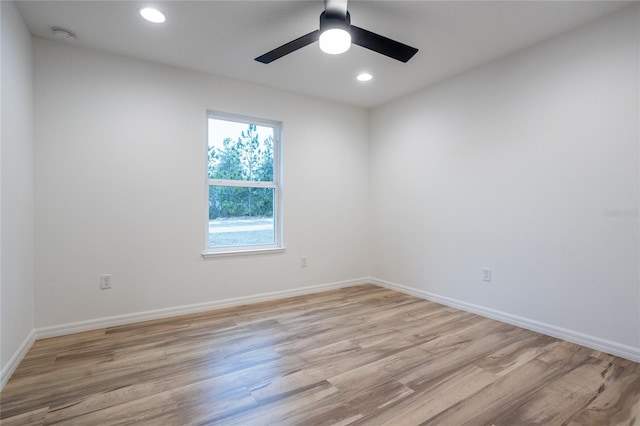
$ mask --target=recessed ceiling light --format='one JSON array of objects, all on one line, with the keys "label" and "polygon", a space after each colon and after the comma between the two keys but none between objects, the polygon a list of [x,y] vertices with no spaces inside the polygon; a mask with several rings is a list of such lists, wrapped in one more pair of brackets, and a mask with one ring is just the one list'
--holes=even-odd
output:
[{"label": "recessed ceiling light", "polygon": [[367,73],[361,73],[357,76],[357,80],[362,82],[366,82],[371,80],[373,77],[371,74]]},{"label": "recessed ceiling light", "polygon": [[158,10],[154,8],[142,8],[139,12],[142,17],[148,21],[154,23],[163,23],[166,19],[164,14]]}]

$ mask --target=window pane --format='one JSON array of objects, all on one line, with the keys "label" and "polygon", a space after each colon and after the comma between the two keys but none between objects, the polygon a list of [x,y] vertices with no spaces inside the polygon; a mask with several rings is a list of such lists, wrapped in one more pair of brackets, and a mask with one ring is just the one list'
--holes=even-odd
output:
[{"label": "window pane", "polygon": [[208,122],[209,127],[208,136],[208,179],[225,179],[249,181],[273,181],[273,145],[274,129],[269,127],[210,118]]},{"label": "window pane", "polygon": [[275,244],[273,202],[275,193],[273,188],[256,188],[217,186],[211,185],[209,189],[209,247]]}]

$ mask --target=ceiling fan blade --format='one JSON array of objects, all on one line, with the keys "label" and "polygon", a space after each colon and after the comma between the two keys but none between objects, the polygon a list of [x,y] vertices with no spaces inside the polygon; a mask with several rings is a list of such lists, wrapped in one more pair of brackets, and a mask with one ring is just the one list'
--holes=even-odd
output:
[{"label": "ceiling fan blade", "polygon": [[351,31],[352,43],[379,53],[405,63],[415,55],[418,51],[418,49],[366,30],[355,26],[351,24]]},{"label": "ceiling fan blade", "polygon": [[329,16],[335,17],[346,18],[347,14],[347,0],[325,0],[325,11]]},{"label": "ceiling fan blade", "polygon": [[281,46],[254,59],[262,63],[267,64],[299,49],[315,42],[319,40],[320,31],[316,30]]}]

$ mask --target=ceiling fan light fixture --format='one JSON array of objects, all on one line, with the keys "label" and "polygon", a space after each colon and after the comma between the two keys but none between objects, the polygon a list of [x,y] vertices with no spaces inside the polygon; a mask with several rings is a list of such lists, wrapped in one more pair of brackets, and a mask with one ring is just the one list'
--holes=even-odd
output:
[{"label": "ceiling fan light fixture", "polygon": [[334,55],[341,54],[347,51],[351,47],[350,20],[350,15],[348,11],[344,16],[339,14],[325,10],[320,16],[320,34],[318,39],[320,48],[325,53]]},{"label": "ceiling fan light fixture", "polygon": [[349,50],[351,43],[351,36],[349,32],[343,29],[337,28],[332,28],[322,32],[319,38],[319,45],[321,50],[326,53],[334,55],[341,54]]}]

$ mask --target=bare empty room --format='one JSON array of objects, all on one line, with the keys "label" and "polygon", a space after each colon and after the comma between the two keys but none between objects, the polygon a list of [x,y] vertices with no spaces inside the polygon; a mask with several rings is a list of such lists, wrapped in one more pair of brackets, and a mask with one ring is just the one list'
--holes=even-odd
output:
[{"label": "bare empty room", "polygon": [[0,2],[1,133],[0,148],[0,422],[4,425],[567,425],[640,425],[640,6],[637,1],[294,1],[4,1]]}]

